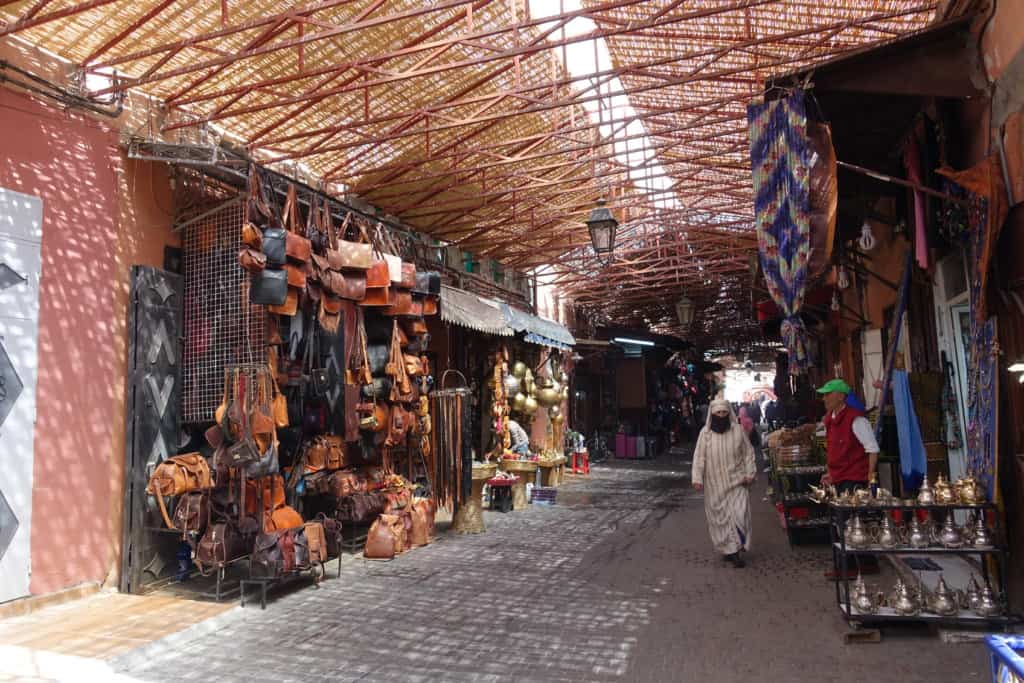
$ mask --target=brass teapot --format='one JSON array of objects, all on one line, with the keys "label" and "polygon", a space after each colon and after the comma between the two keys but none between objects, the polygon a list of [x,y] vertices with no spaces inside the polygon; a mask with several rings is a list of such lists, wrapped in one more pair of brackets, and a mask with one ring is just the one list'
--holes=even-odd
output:
[{"label": "brass teapot", "polygon": [[977,615],[984,617],[989,617],[1001,614],[1002,610],[1001,606],[995,599],[990,587],[987,584],[981,591],[981,592],[974,610]]},{"label": "brass teapot", "polygon": [[871,536],[859,515],[854,514],[851,520],[844,531],[844,535],[845,543],[849,548],[858,549],[866,547],[871,543]]},{"label": "brass teapot", "polygon": [[958,502],[958,494],[942,474],[939,474],[936,480],[934,488],[934,496],[936,504],[945,505],[951,505]]},{"label": "brass teapot", "polygon": [[955,525],[952,514],[947,514],[942,527],[934,536],[934,540],[945,548],[954,549],[959,548],[963,546],[963,537],[959,528]]},{"label": "brass teapot", "polygon": [[954,487],[957,493],[960,503],[967,505],[975,505],[982,504],[986,502],[984,491],[977,480],[973,475],[969,475],[958,479]]},{"label": "brass teapot", "polygon": [[956,615],[959,609],[955,595],[950,591],[941,574],[940,576],[933,595],[929,603],[929,609],[937,614],[944,616],[952,616]]},{"label": "brass teapot", "polygon": [[927,477],[926,475],[919,489],[916,500],[918,505],[925,506],[930,506],[936,503],[935,493],[929,484]]},{"label": "brass teapot", "polygon": [[858,612],[862,614],[873,614],[877,612],[878,606],[875,601],[868,592],[862,576],[858,574],[851,597],[851,606]]},{"label": "brass teapot", "polygon": [[917,549],[927,548],[931,543],[931,536],[925,525],[921,524],[916,515],[911,517],[906,529],[905,535],[907,544],[911,547]]},{"label": "brass teapot", "polygon": [[921,606],[919,600],[901,580],[897,580],[896,587],[892,601],[892,606],[897,613],[904,616],[912,616],[920,613]]},{"label": "brass teapot", "polygon": [[861,507],[870,505],[873,499],[870,489],[864,488],[857,488],[852,495],[856,506],[861,506]]},{"label": "brass teapot", "polygon": [[899,526],[894,524],[888,514],[883,514],[881,522],[875,532],[875,543],[881,547],[887,549],[891,549],[900,545],[902,541],[902,531]]}]

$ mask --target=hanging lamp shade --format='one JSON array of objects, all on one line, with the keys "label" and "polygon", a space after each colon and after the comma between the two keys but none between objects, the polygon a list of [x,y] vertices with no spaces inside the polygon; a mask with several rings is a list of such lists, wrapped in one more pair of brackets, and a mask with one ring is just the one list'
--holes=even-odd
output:
[{"label": "hanging lamp shade", "polygon": [[593,247],[596,253],[611,253],[614,248],[616,230],[618,226],[618,222],[605,204],[604,199],[599,199],[596,206],[592,209],[586,224],[588,228]]},{"label": "hanging lamp shade", "polygon": [[684,295],[676,302],[676,314],[679,322],[684,328],[690,325],[693,319],[694,309],[694,305],[693,301]]}]

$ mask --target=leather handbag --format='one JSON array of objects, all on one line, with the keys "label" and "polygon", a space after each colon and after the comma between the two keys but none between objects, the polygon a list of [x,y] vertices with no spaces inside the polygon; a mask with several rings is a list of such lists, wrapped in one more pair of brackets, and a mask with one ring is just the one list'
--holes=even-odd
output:
[{"label": "leather handbag", "polygon": [[271,579],[280,577],[296,568],[293,528],[261,533],[256,539],[250,561],[250,575],[254,578],[266,578]]},{"label": "leather handbag", "polygon": [[412,288],[413,294],[425,295],[440,295],[441,278],[439,273],[435,271],[417,271],[415,274],[415,283]]},{"label": "leather handbag", "polygon": [[382,311],[385,316],[404,316],[413,314],[413,305],[412,294],[410,290],[399,287],[391,287],[389,295],[389,305]]},{"label": "leather handbag", "polygon": [[[326,530],[323,523],[319,521],[313,521],[302,524],[298,534],[304,541],[308,552],[307,559],[307,564],[312,565],[321,565],[329,559],[329,543],[326,536]],[[301,543],[297,540],[297,544]]]},{"label": "leather handbag", "polygon": [[305,235],[299,233],[298,203],[296,189],[293,184],[289,184],[285,206],[283,212],[283,220],[286,231],[286,257],[292,261],[302,264],[309,262],[312,251],[311,242]]},{"label": "leather handbag", "polygon": [[348,497],[337,498],[335,516],[340,522],[355,524],[365,524],[376,518],[384,510],[384,500],[382,494],[375,492],[367,492],[365,493],[354,493]]},{"label": "leather handbag", "polygon": [[255,461],[249,461],[245,466],[244,471],[249,478],[257,478],[278,473],[279,469],[278,451],[276,441],[272,441],[270,447],[264,451],[262,455]]},{"label": "leather handbag", "polygon": [[342,523],[334,517],[329,517],[323,513],[319,513],[315,519],[323,528],[326,547],[326,556],[325,561],[340,556],[343,537],[342,534]]},{"label": "leather handbag", "polygon": [[416,286],[416,267],[414,263],[407,262],[403,261],[401,265],[401,278],[397,285],[402,288],[410,290]]},{"label": "leather handbag", "polygon": [[331,335],[336,335],[341,324],[341,300],[331,295],[325,295],[320,298],[318,309],[318,321],[322,329],[327,333]]},{"label": "leather handbag", "polygon": [[387,288],[390,284],[389,272],[387,262],[382,259],[378,260],[374,260],[366,272],[368,288]]},{"label": "leather handbag", "polygon": [[440,297],[436,296],[428,296],[423,299],[423,305],[422,316],[433,316],[438,314]]},{"label": "leather handbag", "polygon": [[212,480],[209,465],[199,452],[171,457],[160,463],[153,472],[146,487],[147,493],[156,497],[161,514],[168,528],[175,528],[167,512],[163,496],[177,496],[187,493],[211,488]]},{"label": "leather handbag", "polygon": [[421,318],[411,318],[401,321],[400,323],[409,337],[416,337],[428,333],[428,329],[425,321]]},{"label": "leather handbag", "polygon": [[286,504],[285,493],[285,483],[283,477],[279,474],[267,475],[269,476],[253,479],[246,479],[245,484],[245,503],[244,508],[247,515],[258,516],[262,489],[263,511],[271,511]]},{"label": "leather handbag", "polygon": [[[252,275],[250,286],[250,303],[258,305],[267,305],[280,306],[284,305],[288,297],[288,290],[287,273],[284,269],[277,270],[268,268]],[[268,263],[271,261],[268,256]]]},{"label": "leather handbag", "polygon": [[201,536],[206,527],[209,517],[209,494],[205,491],[191,491],[179,497],[173,517],[173,527],[186,535],[192,533]]},{"label": "leather handbag", "polygon": [[327,444],[321,437],[317,437],[308,445],[306,453],[306,466],[307,472],[317,472],[326,468],[328,448]]},{"label": "leather handbag", "polygon": [[359,428],[360,424],[360,417],[356,407],[359,402],[360,394],[360,386],[353,384],[344,384],[344,440],[350,443],[354,443],[360,440]]},{"label": "leather handbag", "polygon": [[396,538],[391,524],[379,517],[372,525],[368,533],[363,554],[364,558],[389,560],[394,558],[396,554]]},{"label": "leather handbag", "polygon": [[287,289],[285,302],[281,305],[268,305],[268,312],[278,315],[294,316],[297,312],[300,299],[301,289],[289,286]]},{"label": "leather handbag", "polygon": [[289,287],[294,288],[301,289],[305,287],[307,279],[306,271],[300,266],[294,265],[289,263],[285,265],[285,270],[287,274],[287,280]]},{"label": "leather handbag", "polygon": [[412,354],[403,354],[403,362],[404,362],[407,375],[411,377],[419,377],[424,375],[424,365],[420,357]]},{"label": "leather handbag", "polygon": [[379,222],[376,229],[377,243],[377,250],[379,257],[385,261],[387,265],[389,279],[389,283],[394,284],[400,284],[402,281],[402,261],[395,246],[388,236],[387,231]]},{"label": "leather handbag", "polygon": [[220,566],[245,556],[252,549],[257,527],[253,519],[247,518],[240,527],[230,522],[220,522],[209,525],[196,548],[195,561],[201,570],[211,567]]},{"label": "leather handbag", "polygon": [[368,287],[365,292],[363,299],[358,302],[359,305],[365,307],[386,307],[391,305],[391,289],[389,286],[379,287]]},{"label": "leather handbag", "polygon": [[384,443],[388,447],[394,447],[404,444],[407,435],[415,418],[413,414],[401,405],[397,403],[391,406],[387,437]]},{"label": "leather handbag", "polygon": [[273,509],[269,514],[264,516],[264,532],[270,532],[282,529],[290,529],[302,525],[303,521],[302,517],[296,510],[284,504]]},{"label": "leather handbag", "polygon": [[346,446],[342,437],[335,435],[327,435],[323,437],[327,445],[326,464],[326,469],[340,469],[346,467]]},{"label": "leather handbag", "polygon": [[321,280],[324,288],[340,297],[358,302],[364,300],[367,294],[366,277],[364,272],[345,272],[334,270],[321,271]]},{"label": "leather handbag", "polygon": [[[347,270],[356,270],[367,271],[374,263],[373,248],[369,241],[363,222],[357,220],[360,240],[355,242],[339,239],[337,245],[337,251],[340,257],[340,263],[339,268]],[[348,221],[352,214],[348,214],[346,221],[341,227],[340,236],[344,237]]]},{"label": "leather handbag", "polygon": [[267,264],[267,257],[262,251],[249,247],[245,247],[239,251],[238,257],[239,263],[243,269],[251,273],[257,273],[263,271]]}]

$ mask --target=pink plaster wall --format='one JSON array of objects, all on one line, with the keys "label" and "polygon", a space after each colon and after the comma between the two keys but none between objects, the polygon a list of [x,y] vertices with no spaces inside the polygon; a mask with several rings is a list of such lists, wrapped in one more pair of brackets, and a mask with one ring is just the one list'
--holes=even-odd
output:
[{"label": "pink plaster wall", "polygon": [[131,263],[161,263],[164,239],[144,240],[145,233],[165,234],[171,218],[162,211],[171,206],[165,171],[127,167],[118,146],[118,133],[110,124],[68,112],[0,87],[0,130],[8,132],[0,152],[0,186],[43,199],[42,274],[40,292],[37,403],[31,543],[32,578],[29,590],[36,595],[84,582],[115,578],[119,555],[124,451],[124,388],[126,380],[126,321],[130,267]]},{"label": "pink plaster wall", "polygon": [[984,65],[989,78],[993,80],[997,80],[1020,50],[1024,49],[1024,0],[999,0],[995,5],[995,13],[986,24],[981,42]]}]

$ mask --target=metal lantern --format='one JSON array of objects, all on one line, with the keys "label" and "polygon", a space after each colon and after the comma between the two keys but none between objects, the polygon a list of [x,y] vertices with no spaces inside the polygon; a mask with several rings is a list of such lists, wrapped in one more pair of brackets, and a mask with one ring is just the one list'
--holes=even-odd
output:
[{"label": "metal lantern", "polygon": [[594,250],[597,254],[613,252],[614,247],[616,230],[618,226],[618,222],[606,206],[604,199],[599,199],[596,206],[592,209],[586,222]]},{"label": "metal lantern", "polygon": [[690,325],[693,319],[694,309],[694,304],[692,300],[685,296],[683,296],[676,302],[676,314],[680,325],[685,327]]},{"label": "metal lantern", "polygon": [[514,395],[512,407],[514,411],[519,412],[524,412],[526,406],[527,396],[521,392]]}]

